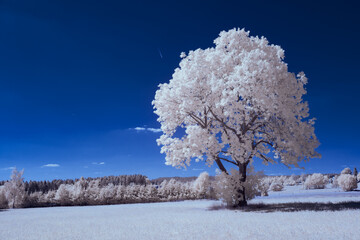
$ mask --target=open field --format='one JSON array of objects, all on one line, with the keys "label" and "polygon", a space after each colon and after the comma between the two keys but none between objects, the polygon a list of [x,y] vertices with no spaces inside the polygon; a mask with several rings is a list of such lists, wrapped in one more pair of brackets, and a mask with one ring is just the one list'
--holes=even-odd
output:
[{"label": "open field", "polygon": [[[71,240],[112,239],[359,239],[360,233],[360,210],[326,211],[272,212],[268,213],[262,212],[246,212],[223,209],[217,210],[209,210],[215,205],[220,205],[218,201],[201,200],[178,202],[100,206],[17,209],[0,212],[0,240],[28,240],[66,239]],[[345,193],[335,189],[313,190],[302,190],[298,187],[287,187],[285,191],[276,193],[271,192],[269,197],[256,198],[250,202],[255,203],[281,203],[293,200],[304,202],[323,202],[360,201],[360,191]]]}]

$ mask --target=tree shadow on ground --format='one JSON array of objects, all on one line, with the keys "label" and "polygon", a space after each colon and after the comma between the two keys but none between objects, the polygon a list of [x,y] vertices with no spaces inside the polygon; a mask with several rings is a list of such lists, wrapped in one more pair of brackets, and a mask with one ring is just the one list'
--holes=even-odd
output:
[{"label": "tree shadow on ground", "polygon": [[299,202],[285,203],[267,204],[259,203],[253,204],[249,204],[242,208],[230,208],[223,205],[215,205],[210,207],[209,210],[216,210],[225,209],[238,210],[244,212],[286,212],[309,211],[330,211],[353,210],[360,210],[360,202],[348,201],[349,202],[330,203],[332,202],[325,203]]}]

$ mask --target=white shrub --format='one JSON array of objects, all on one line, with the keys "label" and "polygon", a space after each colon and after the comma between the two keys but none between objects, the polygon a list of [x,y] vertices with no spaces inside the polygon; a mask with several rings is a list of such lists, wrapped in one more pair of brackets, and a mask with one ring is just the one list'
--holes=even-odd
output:
[{"label": "white shrub", "polygon": [[296,176],[294,175],[289,176],[291,177],[286,178],[285,182],[284,180],[284,185],[289,186],[295,186],[297,184],[296,181]]},{"label": "white shrub", "polygon": [[357,181],[360,182],[360,173],[358,173],[357,177]]},{"label": "white shrub", "polygon": [[303,184],[305,181],[307,177],[306,176],[303,172],[298,179],[297,182],[299,184]]},{"label": "white shrub", "polygon": [[313,174],[308,176],[305,181],[304,185],[305,189],[324,189],[326,184],[327,184],[328,180],[327,176],[325,176],[319,173],[315,173]]},{"label": "white shrub", "polygon": [[277,180],[274,180],[271,184],[269,189],[271,190],[269,191],[282,191],[283,189],[283,184],[280,182],[282,181],[280,181],[276,179]]},{"label": "white shrub", "polygon": [[55,202],[56,190],[50,190],[52,191],[48,191],[44,196],[44,201],[46,202],[53,203]]},{"label": "white shrub", "polygon": [[270,188],[271,182],[270,183],[269,178],[262,178],[259,183],[258,188],[261,194],[261,196],[268,196],[268,192]]},{"label": "white shrub", "polygon": [[341,174],[337,179],[337,181],[340,187],[345,191],[351,191],[357,188],[357,181],[355,177],[355,176],[348,174]]},{"label": "white shrub", "polygon": [[341,174],[351,174],[351,169],[347,167],[348,168],[343,169],[341,172]]}]

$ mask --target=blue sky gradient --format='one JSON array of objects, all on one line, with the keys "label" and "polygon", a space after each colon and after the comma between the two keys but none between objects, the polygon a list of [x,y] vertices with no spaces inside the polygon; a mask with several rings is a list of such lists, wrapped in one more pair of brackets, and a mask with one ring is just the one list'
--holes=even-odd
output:
[{"label": "blue sky gradient", "polygon": [[[5,0],[0,3],[0,180],[9,178],[11,167],[25,168],[25,178],[38,180],[60,178],[71,178],[140,173],[152,178],[164,176],[195,176],[205,169],[213,176],[216,168],[209,169],[202,163],[194,163],[186,172],[166,165],[155,140],[161,133],[149,130],[159,128],[151,103],[159,83],[167,82],[180,61],[180,52],[213,46],[213,41],[221,31],[237,27],[249,29],[252,35],[264,35],[271,43],[279,45],[284,49],[289,70],[293,72],[304,71],[309,79],[307,99],[309,103],[311,116],[316,117],[316,133],[321,143],[318,150],[323,157],[302,165],[306,170],[288,170],[284,165],[264,166],[255,162],[256,170],[264,169],[266,174],[282,174],[322,172],[338,172],[346,166],[360,168],[359,150],[360,146],[359,133],[360,101],[357,95],[360,89],[358,69],[360,49],[358,42],[360,37],[358,9],[354,1],[329,2],[285,1],[175,1],[84,1],[15,1]],[[146,130],[135,130],[137,126]]]}]

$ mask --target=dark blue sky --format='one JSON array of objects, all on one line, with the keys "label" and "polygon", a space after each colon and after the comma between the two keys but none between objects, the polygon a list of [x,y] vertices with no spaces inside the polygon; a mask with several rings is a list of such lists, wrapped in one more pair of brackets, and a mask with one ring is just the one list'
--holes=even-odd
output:
[{"label": "dark blue sky", "polygon": [[[189,176],[198,175],[202,168],[214,175],[214,168],[209,169],[203,164],[193,164],[186,172],[164,165],[164,158],[154,140],[161,135],[150,131],[136,131],[134,127],[159,128],[151,104],[158,84],[168,81],[180,60],[180,52],[210,47],[220,31],[237,27],[249,29],[252,35],[264,35],[272,43],[282,46],[291,72],[305,71],[309,79],[307,99],[310,105],[311,116],[317,117],[316,132],[321,144],[319,151],[324,157],[302,165],[307,169],[303,172],[338,172],[346,166],[360,168],[360,143],[359,136],[360,98],[356,95],[360,89],[358,69],[360,64],[359,29],[360,19],[355,1],[324,2],[252,1],[130,1],[36,1],[1,0],[0,8],[0,179],[7,179],[13,166],[25,170],[26,179],[52,179],[141,173],[153,178],[163,176]],[[256,163],[257,169],[265,169],[266,174],[299,173],[303,170],[290,171],[281,165],[264,167]],[[58,167],[44,167],[48,164],[58,164]]]}]

